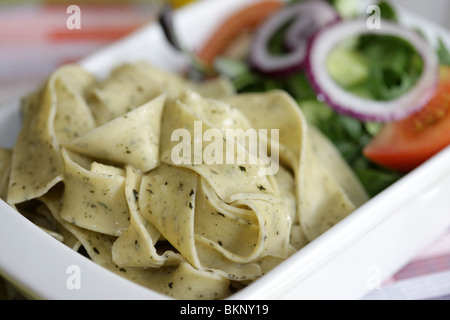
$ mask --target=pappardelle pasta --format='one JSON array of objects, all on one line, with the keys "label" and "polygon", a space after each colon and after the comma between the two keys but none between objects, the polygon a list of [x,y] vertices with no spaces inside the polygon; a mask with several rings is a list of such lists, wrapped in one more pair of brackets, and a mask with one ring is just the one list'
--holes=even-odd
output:
[{"label": "pappardelle pasta", "polygon": [[[225,79],[213,79],[201,84],[190,82],[179,75],[160,70],[144,62],[118,65],[106,79],[98,79],[78,65],[66,65],[55,71],[41,88],[24,99],[21,107],[23,125],[12,150],[0,150],[0,197],[22,214],[66,245],[87,255],[95,262],[111,271],[151,289],[177,299],[223,299],[260,277],[323,233],[366,201],[367,195],[350,169],[329,141],[306,121],[299,107],[289,95],[278,90],[261,93],[236,94]],[[212,128],[224,132],[228,129],[278,130],[277,140],[266,140],[269,153],[278,153],[279,168],[275,174],[261,174],[262,161],[249,164],[233,163],[176,162],[173,158],[173,151],[179,141],[173,139],[173,131],[182,129],[191,134],[193,144],[196,132],[195,123],[202,123],[201,134]],[[214,149],[235,160],[239,148],[251,156],[246,144],[235,141],[236,149]],[[200,144],[200,152],[205,152],[209,145]]]}]

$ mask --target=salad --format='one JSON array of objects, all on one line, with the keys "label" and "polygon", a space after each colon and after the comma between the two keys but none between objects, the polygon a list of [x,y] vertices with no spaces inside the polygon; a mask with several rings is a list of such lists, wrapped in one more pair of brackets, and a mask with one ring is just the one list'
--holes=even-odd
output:
[{"label": "salad", "polygon": [[[182,39],[178,39],[169,6],[163,9],[160,16],[160,22],[168,41],[177,50],[186,55],[190,65],[188,77],[199,80],[220,75],[231,80],[237,92],[257,92],[279,89],[286,91],[295,99],[310,123],[323,132],[334,144],[359,178],[370,196],[374,196],[420,165],[450,144],[450,54],[441,39],[437,48],[432,46],[420,31],[402,25],[395,9],[388,1],[379,1],[371,14],[359,12],[355,0],[293,0],[285,2],[270,0],[263,0],[243,7],[223,21],[197,53],[183,46]],[[377,21],[380,26],[370,24]]]}]

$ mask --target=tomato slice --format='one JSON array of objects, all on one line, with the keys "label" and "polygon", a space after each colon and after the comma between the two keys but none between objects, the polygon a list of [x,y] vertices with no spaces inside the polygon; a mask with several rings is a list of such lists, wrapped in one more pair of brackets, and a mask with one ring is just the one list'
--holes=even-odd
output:
[{"label": "tomato slice", "polygon": [[363,154],[373,162],[385,167],[401,172],[408,172],[414,169],[429,159],[450,144],[450,66],[442,66],[440,69],[440,82],[435,95],[430,101],[426,107],[406,119],[388,124],[375,136],[363,150]]}]

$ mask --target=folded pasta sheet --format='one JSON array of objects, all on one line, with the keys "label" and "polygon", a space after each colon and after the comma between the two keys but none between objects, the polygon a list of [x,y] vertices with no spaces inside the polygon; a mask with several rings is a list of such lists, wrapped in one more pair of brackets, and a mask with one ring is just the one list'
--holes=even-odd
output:
[{"label": "folded pasta sheet", "polygon": [[285,92],[275,91],[237,95],[225,79],[216,79],[203,83],[193,83],[176,74],[169,73],[144,63],[119,65],[105,80],[99,80],[77,65],[66,65],[55,71],[41,89],[24,99],[22,107],[23,125],[13,149],[0,151],[0,196],[19,212],[74,250],[82,250],[95,262],[116,273],[151,289],[178,299],[223,299],[260,277],[319,236],[366,201],[367,195],[356,178],[330,142],[306,121],[295,101]]}]

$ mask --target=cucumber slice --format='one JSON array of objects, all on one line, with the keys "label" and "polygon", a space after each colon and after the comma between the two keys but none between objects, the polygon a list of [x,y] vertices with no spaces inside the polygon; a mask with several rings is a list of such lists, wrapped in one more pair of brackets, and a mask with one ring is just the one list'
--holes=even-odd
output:
[{"label": "cucumber slice", "polygon": [[329,55],[327,61],[327,69],[332,79],[345,90],[363,84],[368,79],[369,73],[369,64],[364,56],[360,53],[353,49],[353,43],[343,43],[334,49]]}]

